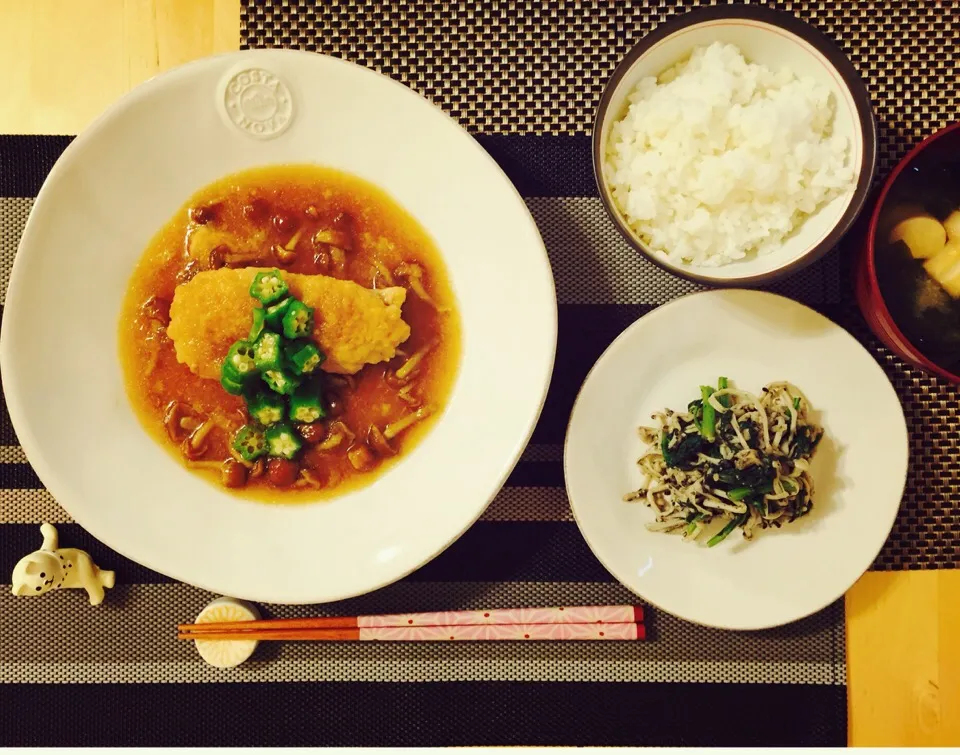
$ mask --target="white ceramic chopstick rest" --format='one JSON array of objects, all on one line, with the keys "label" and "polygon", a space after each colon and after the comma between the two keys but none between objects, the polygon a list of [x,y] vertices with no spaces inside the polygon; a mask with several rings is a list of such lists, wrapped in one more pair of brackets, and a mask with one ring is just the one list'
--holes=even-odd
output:
[{"label": "white ceramic chopstick rest", "polygon": [[75,588],[85,589],[91,605],[98,605],[104,600],[105,588],[113,588],[115,584],[115,572],[99,569],[87,553],[75,548],[58,548],[58,532],[52,524],[45,523],[40,526],[43,541],[40,549],[22,558],[13,569],[11,593],[18,596],[30,596],[41,595],[51,590]]},{"label": "white ceramic chopstick rest", "polygon": [[[240,665],[252,655],[258,644],[258,640],[195,640],[195,645],[200,655],[208,664],[220,668],[230,668]],[[222,622],[259,620],[261,615],[255,606],[244,601],[226,597],[221,597],[208,604],[197,617],[194,623]]]}]

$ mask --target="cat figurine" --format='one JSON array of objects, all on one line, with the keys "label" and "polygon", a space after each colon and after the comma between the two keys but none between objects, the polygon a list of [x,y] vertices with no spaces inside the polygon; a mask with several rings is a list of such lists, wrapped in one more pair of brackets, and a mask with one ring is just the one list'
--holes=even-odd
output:
[{"label": "cat figurine", "polygon": [[75,588],[85,589],[91,605],[98,605],[104,600],[105,588],[114,588],[116,573],[98,568],[87,553],[78,549],[58,547],[58,532],[53,525],[45,523],[40,526],[43,541],[40,549],[22,558],[14,567],[11,592],[18,596],[41,595],[51,590]]}]

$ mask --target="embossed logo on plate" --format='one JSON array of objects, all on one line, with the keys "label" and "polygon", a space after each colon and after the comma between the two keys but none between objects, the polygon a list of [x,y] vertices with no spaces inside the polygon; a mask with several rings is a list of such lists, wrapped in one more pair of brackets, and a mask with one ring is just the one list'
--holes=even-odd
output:
[{"label": "embossed logo on plate", "polygon": [[275,137],[284,131],[291,123],[293,116],[293,102],[289,89],[277,75],[260,68],[250,68],[239,71],[230,78],[224,90],[224,107],[231,122],[240,129],[254,137],[263,139]]}]

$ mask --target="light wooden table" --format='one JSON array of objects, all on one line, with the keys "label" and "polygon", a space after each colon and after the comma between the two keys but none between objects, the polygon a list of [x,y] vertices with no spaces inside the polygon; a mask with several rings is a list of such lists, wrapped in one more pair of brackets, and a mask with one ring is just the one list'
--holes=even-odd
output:
[{"label": "light wooden table", "polygon": [[[192,59],[239,48],[239,0],[0,0],[0,71],[5,71],[0,106],[0,134],[76,134],[96,115],[133,86],[155,74]],[[960,745],[960,570],[866,574],[846,596],[851,745]]]}]

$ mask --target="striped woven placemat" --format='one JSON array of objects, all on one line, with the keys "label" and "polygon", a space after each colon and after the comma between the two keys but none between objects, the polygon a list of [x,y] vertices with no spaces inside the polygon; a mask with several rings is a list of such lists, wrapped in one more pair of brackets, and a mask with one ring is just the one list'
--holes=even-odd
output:
[{"label": "striped woven placemat", "polygon": [[[0,589],[0,744],[93,745],[417,745],[566,744],[571,745],[844,744],[846,733],[843,603],[795,625],[758,633],[732,633],[698,627],[652,610],[647,643],[262,644],[252,660],[229,673],[206,666],[189,644],[174,640],[174,624],[195,616],[212,595],[167,579],[112,552],[77,526],[42,487],[18,446],[4,406],[0,407],[0,567],[8,575],[17,559],[39,546],[41,521],[57,522],[63,544],[87,549],[99,565],[116,570],[119,584],[96,610],[75,590],[25,600]],[[591,191],[580,141],[532,143],[512,137],[480,137],[521,188],[549,246],[560,298],[561,334],[556,376],[537,434],[507,484],[480,521],[440,557],[400,583],[359,599],[316,607],[266,607],[269,615],[292,616],[523,606],[617,604],[634,600],[594,559],[573,522],[562,484],[561,443],[572,400],[589,366],[622,328],[657,304],[691,288],[670,278],[660,279],[618,240]],[[0,281],[5,285],[19,235],[40,184],[70,138],[0,136]],[[826,262],[783,285],[784,292],[816,304],[838,296],[836,262]],[[743,709],[803,710],[805,716],[746,723],[726,709],[734,698]],[[34,710],[53,711],[57,726],[37,728]],[[563,170],[552,169],[555,148],[568,156]]]}]

